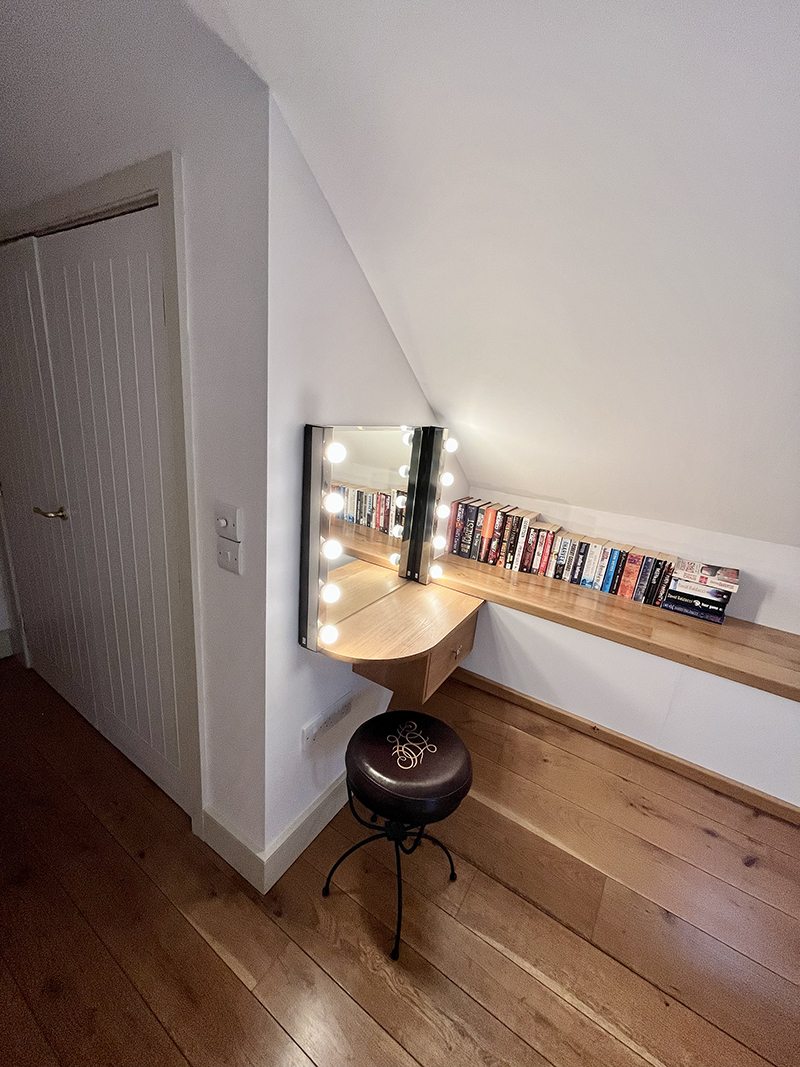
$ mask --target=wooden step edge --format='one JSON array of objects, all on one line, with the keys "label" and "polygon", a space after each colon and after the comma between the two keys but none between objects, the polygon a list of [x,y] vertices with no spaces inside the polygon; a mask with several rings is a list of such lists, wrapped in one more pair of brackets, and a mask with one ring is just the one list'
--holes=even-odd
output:
[{"label": "wooden step edge", "polygon": [[530,697],[503,684],[474,673],[459,666],[453,673],[452,678],[585,734],[597,738],[610,745],[677,774],[733,799],[757,811],[777,818],[796,826],[800,826],[800,808],[782,799],[671,754],[575,714]]}]

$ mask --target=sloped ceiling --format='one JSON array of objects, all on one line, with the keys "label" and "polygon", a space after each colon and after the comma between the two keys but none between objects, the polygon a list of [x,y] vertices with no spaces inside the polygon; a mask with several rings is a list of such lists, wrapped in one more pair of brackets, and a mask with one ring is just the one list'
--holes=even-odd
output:
[{"label": "sloped ceiling", "polygon": [[371,0],[189,0],[196,12],[268,82],[433,407],[462,441],[460,457],[473,485],[791,544],[800,544],[800,265],[798,92],[800,4],[780,2],[596,0]]}]

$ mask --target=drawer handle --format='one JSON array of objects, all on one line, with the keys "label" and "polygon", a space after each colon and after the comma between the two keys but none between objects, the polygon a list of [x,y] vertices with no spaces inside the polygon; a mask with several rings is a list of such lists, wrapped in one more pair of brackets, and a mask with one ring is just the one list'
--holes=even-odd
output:
[{"label": "drawer handle", "polygon": [[456,659],[459,657],[462,651],[463,645],[459,645],[458,647],[453,650],[453,654]]}]

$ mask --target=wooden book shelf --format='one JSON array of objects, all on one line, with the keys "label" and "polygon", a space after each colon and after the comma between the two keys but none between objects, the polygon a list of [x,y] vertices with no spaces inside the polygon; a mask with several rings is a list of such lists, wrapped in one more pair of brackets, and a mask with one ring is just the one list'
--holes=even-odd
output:
[{"label": "wooden book shelf", "polygon": [[[800,702],[800,636],[730,617],[720,626],[536,575],[518,574],[448,555],[437,558],[445,573],[435,584],[552,621],[784,697]],[[348,555],[389,568],[389,554],[399,550],[399,540],[352,523],[336,522],[336,530]]]}]

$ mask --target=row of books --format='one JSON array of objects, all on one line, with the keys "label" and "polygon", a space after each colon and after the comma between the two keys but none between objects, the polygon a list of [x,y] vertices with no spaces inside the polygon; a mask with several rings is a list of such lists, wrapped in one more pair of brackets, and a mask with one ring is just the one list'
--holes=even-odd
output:
[{"label": "row of books", "polygon": [[[402,527],[404,521],[406,492],[402,490],[381,491],[370,487],[347,484],[331,485],[331,492],[341,494],[344,504],[338,518],[344,521],[372,528],[390,535],[397,525]],[[399,496],[404,506],[398,506],[397,501]]]},{"label": "row of books", "polygon": [[447,544],[451,554],[508,570],[540,575],[721,624],[730,595],[738,588],[739,570],[686,561],[672,555],[562,530],[560,525],[546,522],[535,512],[476,498],[462,498],[452,504]]}]

